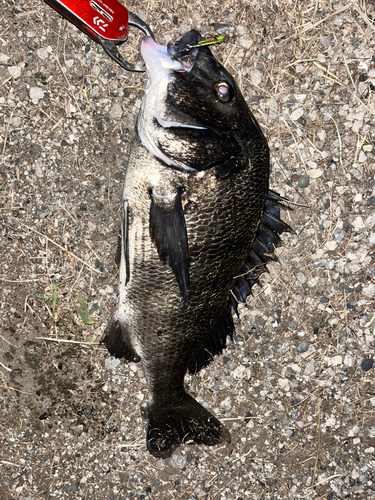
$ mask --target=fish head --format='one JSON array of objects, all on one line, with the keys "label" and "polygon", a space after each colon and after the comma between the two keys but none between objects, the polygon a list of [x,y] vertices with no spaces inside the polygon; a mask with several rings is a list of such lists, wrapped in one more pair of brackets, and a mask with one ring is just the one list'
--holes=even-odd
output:
[{"label": "fish head", "polygon": [[159,45],[150,37],[144,37],[141,46],[141,53],[145,62],[149,78],[144,99],[138,120],[138,132],[144,146],[167,165],[186,171],[202,171],[235,158],[237,163],[246,162],[248,156],[246,150],[253,135],[264,137],[256,121],[252,115],[234,79],[221,63],[216,60],[207,46],[198,46],[202,36],[195,30],[191,30],[175,44]]}]

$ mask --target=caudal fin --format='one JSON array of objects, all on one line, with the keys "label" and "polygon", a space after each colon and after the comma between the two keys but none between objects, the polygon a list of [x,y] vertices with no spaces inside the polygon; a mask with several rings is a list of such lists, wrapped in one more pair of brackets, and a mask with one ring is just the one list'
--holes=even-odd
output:
[{"label": "caudal fin", "polygon": [[187,393],[181,404],[177,407],[161,410],[150,404],[148,410],[147,435],[147,448],[152,455],[158,458],[168,458],[179,445],[189,440],[193,440],[196,444],[214,445],[225,442],[230,443],[231,439],[229,431],[209,412]]}]

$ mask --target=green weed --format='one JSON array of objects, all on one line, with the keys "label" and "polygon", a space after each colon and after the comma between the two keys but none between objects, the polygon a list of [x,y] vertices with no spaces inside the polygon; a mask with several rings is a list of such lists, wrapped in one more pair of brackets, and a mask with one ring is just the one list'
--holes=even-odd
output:
[{"label": "green weed", "polygon": [[98,305],[94,306],[90,311],[84,301],[77,296],[76,298],[78,302],[82,309],[78,309],[78,312],[82,322],[85,324],[94,324],[96,321],[92,315],[99,307]]}]

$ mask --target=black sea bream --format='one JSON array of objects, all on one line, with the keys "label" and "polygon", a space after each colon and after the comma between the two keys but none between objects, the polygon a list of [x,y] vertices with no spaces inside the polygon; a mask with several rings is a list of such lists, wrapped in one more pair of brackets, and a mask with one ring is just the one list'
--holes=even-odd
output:
[{"label": "black sea bream", "polygon": [[147,434],[147,448],[156,457],[168,457],[178,445],[189,440],[208,445],[231,441],[229,432],[217,419],[185,391],[184,382],[186,372],[196,373],[226,347],[226,336],[232,336],[234,330],[232,311],[237,312],[237,302],[244,302],[279,242],[278,234],[289,229],[280,219],[280,198],[269,190],[269,151],[265,137],[230,74],[212,55],[207,47],[189,48],[201,39],[199,33],[192,30],[175,45],[159,46],[148,36],[142,41],[141,52],[147,67],[149,80],[137,124],[136,136],[133,142],[125,178],[122,206],[122,233],[119,296],[119,305],[104,334],[103,341],[112,355],[132,361],[141,361],[149,387]]}]

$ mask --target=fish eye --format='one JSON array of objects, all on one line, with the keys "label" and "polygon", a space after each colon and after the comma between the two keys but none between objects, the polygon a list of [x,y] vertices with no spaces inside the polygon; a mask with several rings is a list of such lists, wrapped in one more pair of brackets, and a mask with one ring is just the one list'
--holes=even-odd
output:
[{"label": "fish eye", "polygon": [[220,101],[225,103],[226,102],[230,101],[233,97],[234,93],[232,87],[225,81],[220,81],[214,85],[213,92],[216,98]]}]

